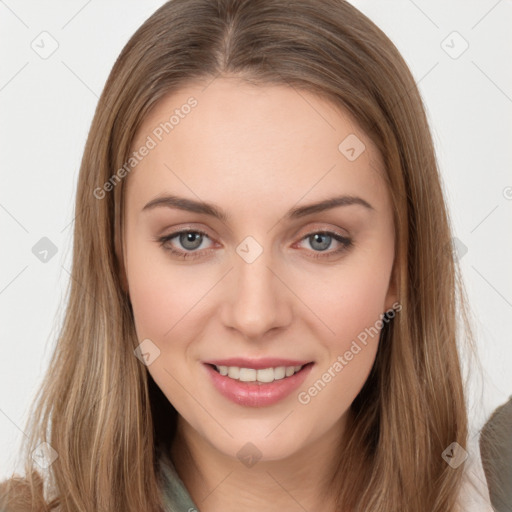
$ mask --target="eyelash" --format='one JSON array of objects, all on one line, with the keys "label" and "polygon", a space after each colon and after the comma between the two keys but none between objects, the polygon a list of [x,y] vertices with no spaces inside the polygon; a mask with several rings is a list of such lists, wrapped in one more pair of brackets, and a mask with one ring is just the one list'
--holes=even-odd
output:
[{"label": "eyelash", "polygon": [[[168,242],[181,234],[188,233],[193,233],[202,235],[206,237],[210,238],[208,234],[198,229],[190,230],[189,228],[160,237],[155,238],[165,250],[182,259],[193,259],[200,257],[201,251],[196,250],[191,252],[181,251],[165,245]],[[341,253],[349,249],[353,245],[353,241],[350,238],[344,237],[332,231],[314,231],[302,237],[300,241],[302,241],[316,234],[328,235],[343,245],[340,248],[331,252],[315,251],[318,254],[310,256],[315,259],[326,258]],[[206,251],[210,251],[212,249],[206,249]]]}]

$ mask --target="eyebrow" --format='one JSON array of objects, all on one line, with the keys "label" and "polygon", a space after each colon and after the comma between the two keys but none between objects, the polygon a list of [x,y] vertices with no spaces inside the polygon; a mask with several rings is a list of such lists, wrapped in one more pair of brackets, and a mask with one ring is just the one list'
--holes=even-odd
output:
[{"label": "eyebrow", "polygon": [[[164,207],[171,208],[212,216],[224,222],[229,222],[229,215],[216,205],[207,202],[199,201],[173,195],[166,195],[154,199],[149,202],[143,207],[142,212],[151,210],[157,207]],[[360,205],[369,210],[375,211],[372,205],[360,197],[348,195],[342,195],[311,204],[290,209],[283,217],[288,220],[293,220],[334,208],[342,206]]]}]

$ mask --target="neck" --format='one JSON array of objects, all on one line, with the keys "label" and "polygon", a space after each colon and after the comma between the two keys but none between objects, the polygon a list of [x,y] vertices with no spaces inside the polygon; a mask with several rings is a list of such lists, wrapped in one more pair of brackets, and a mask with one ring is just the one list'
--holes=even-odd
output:
[{"label": "neck", "polygon": [[280,460],[265,460],[264,457],[249,467],[238,460],[219,451],[192,429],[184,427],[185,422],[179,417],[175,436],[171,448],[171,457],[178,473],[193,500],[202,512],[221,512],[227,508],[243,510],[247,512],[260,511],[276,512],[284,510],[322,510],[326,512],[335,511],[335,498],[331,484],[339,457],[340,444],[346,420],[345,416],[319,439],[313,441],[288,457]]}]

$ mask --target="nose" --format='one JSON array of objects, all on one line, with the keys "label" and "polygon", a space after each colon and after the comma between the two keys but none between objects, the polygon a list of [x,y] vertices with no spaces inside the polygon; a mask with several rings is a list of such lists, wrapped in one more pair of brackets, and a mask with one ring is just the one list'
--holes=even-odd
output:
[{"label": "nose", "polygon": [[269,331],[285,327],[292,321],[292,308],[291,299],[293,295],[284,283],[286,280],[284,275],[280,275],[279,269],[274,268],[270,251],[263,251],[259,257],[250,264],[236,254],[234,256],[234,268],[228,277],[226,298],[221,310],[221,319],[227,328],[234,329],[246,338],[252,340],[260,340]]}]

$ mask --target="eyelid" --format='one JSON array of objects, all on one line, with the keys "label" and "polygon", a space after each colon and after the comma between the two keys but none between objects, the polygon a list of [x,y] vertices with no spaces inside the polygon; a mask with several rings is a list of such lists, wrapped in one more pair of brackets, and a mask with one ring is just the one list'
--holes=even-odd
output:
[{"label": "eyelid", "polygon": [[343,233],[341,228],[335,227],[321,223],[316,223],[311,227],[306,230],[299,229],[293,237],[300,237],[301,241],[305,237],[321,232],[330,233],[334,233],[339,236],[343,238],[350,238],[349,232]]}]

